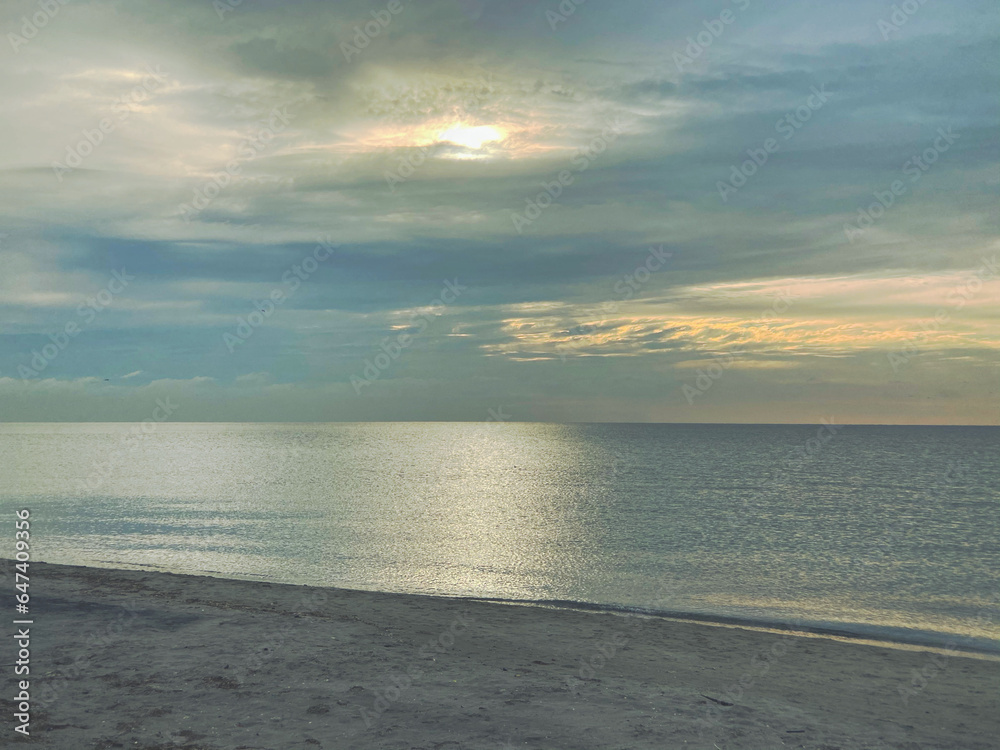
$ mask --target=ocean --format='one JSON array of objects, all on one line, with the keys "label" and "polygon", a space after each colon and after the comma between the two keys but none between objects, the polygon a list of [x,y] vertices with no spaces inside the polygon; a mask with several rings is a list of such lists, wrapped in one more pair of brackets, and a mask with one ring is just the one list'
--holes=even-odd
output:
[{"label": "ocean", "polygon": [[[517,601],[543,606],[618,609],[701,620],[796,629],[1000,654],[1000,427],[492,423],[170,424],[69,423],[0,423],[0,531],[0,557],[13,558],[14,510],[30,509],[32,560],[116,568],[134,568],[288,583]],[[32,578],[32,591],[44,592],[44,582]]]}]

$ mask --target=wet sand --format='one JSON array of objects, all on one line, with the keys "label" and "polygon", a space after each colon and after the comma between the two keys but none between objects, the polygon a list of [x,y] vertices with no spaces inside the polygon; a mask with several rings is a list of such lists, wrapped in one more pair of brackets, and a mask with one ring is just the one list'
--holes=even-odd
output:
[{"label": "wet sand", "polygon": [[834,749],[976,750],[997,747],[1000,726],[1000,663],[984,659],[650,618],[440,598],[294,586],[139,571],[110,570],[31,563],[31,739],[14,733],[14,658],[4,658],[8,686],[0,699],[5,735],[0,745],[85,750],[96,748],[242,750],[389,748],[432,750],[535,748],[686,748],[711,750]]}]

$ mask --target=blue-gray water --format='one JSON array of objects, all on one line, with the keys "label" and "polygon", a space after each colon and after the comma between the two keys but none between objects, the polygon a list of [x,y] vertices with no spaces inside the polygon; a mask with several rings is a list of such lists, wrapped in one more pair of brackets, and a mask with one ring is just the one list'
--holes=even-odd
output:
[{"label": "blue-gray water", "polygon": [[30,508],[34,559],[52,562],[151,569],[378,590],[533,600],[558,600],[779,623],[800,622],[865,634],[997,651],[1000,644],[999,429],[968,427],[846,427],[834,430],[803,426],[374,423],[368,424],[162,424],[140,439],[134,425],[106,424],[0,424],[0,511],[12,550],[14,509]]}]

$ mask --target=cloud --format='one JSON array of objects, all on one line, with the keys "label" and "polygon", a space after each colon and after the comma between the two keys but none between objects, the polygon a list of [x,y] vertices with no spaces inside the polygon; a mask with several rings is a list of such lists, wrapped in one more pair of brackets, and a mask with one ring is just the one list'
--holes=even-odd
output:
[{"label": "cloud", "polygon": [[[993,395],[978,380],[997,352],[991,287],[966,298],[957,291],[996,250],[998,30],[992,6],[973,0],[942,8],[927,4],[888,41],[878,30],[882,11],[858,0],[835,6],[751,4],[685,67],[674,60],[715,16],[700,3],[630,0],[610,6],[586,4],[553,31],[542,4],[488,0],[409,3],[349,61],[341,50],[372,17],[370,3],[299,0],[278,5],[244,3],[220,18],[208,1],[182,0],[168,10],[150,2],[68,4],[26,45],[0,59],[0,92],[6,105],[0,173],[0,315],[0,376],[13,377],[120,268],[137,277],[48,367],[30,399],[19,406],[9,384],[2,396],[20,417],[96,418],[142,413],[142,388],[179,388],[206,413],[232,419],[299,414],[307,418],[479,417],[484,403],[520,398],[527,414],[580,420],[622,413],[687,419],[752,418],[761,398],[773,399],[772,413],[809,420],[808,405],[828,398],[863,416],[888,392],[879,385],[910,377],[913,399],[940,405],[926,419],[991,412]],[[412,311],[434,300],[446,278],[470,287],[360,399],[349,378]],[[663,402],[662,383],[681,383],[694,363],[727,346],[747,349],[740,371],[697,410],[679,412]],[[959,137],[853,242],[843,232],[884,191],[950,126]],[[286,294],[277,311],[233,354],[221,340],[275,290]],[[722,202],[718,186],[771,137],[781,144],[735,193]],[[801,107],[814,87],[829,92],[829,101],[784,137],[775,124]],[[926,352],[898,375],[886,359],[913,335]],[[304,279],[294,271],[313,251],[319,237],[331,237],[338,247]],[[631,288],[650,246],[670,250],[671,262]],[[510,216],[552,199],[520,234]],[[793,304],[766,322],[760,319],[785,292]],[[267,132],[275,109],[288,112],[289,126]],[[35,11],[34,2],[15,0],[10,17]],[[609,122],[622,123],[620,137],[600,140]],[[317,392],[331,399],[323,411],[306,406]],[[950,317],[929,333],[925,326],[942,308]],[[944,398],[942,382],[960,383],[959,396]],[[73,153],[80,165],[56,174]],[[192,216],[179,207],[205,202]],[[563,170],[574,179],[556,191]]]}]

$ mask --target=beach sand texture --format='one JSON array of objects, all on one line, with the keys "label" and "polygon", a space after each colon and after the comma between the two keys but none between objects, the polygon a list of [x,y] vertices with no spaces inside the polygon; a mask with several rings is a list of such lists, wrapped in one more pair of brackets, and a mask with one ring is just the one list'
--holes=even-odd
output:
[{"label": "beach sand texture", "polygon": [[435,750],[533,748],[692,748],[710,750],[838,749],[973,750],[1000,747],[1000,663],[989,660],[683,622],[452,599],[305,587],[139,571],[111,570],[32,563],[31,739],[13,733],[11,694],[2,697],[6,728],[2,745],[82,750],[102,748],[313,750],[339,748],[389,748]]}]

